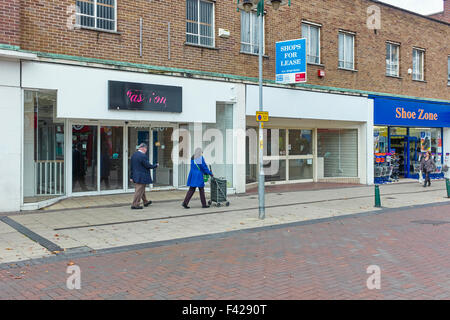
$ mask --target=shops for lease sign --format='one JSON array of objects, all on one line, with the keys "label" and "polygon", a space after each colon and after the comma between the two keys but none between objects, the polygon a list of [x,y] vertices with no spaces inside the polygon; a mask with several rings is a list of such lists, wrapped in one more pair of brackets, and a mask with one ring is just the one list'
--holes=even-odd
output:
[{"label": "shops for lease sign", "polygon": [[286,84],[307,82],[307,60],[306,39],[297,39],[295,40],[291,40],[279,42],[276,43],[276,82]]}]

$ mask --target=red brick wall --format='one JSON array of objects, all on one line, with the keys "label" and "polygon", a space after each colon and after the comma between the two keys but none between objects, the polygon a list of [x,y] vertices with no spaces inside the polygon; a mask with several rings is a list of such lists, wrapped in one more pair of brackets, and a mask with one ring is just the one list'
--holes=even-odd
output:
[{"label": "red brick wall", "polygon": [[[275,65],[275,41],[300,38],[302,19],[322,24],[321,39],[321,55],[323,67],[309,65],[308,83],[320,85],[450,100],[450,89],[447,85],[447,57],[450,53],[450,26],[386,6],[381,5],[382,28],[376,33],[366,27],[367,9],[373,2],[366,0],[294,0],[291,7],[283,7],[277,12],[268,6],[265,24],[265,40],[267,57],[264,61],[264,78],[274,79]],[[185,0],[118,0],[118,34],[93,31],[84,29],[74,30],[67,29],[67,21],[71,13],[66,10],[76,0],[21,0],[21,26],[20,46],[25,49],[146,64],[199,70],[254,77],[258,77],[258,57],[240,53],[240,13],[236,12],[236,0],[217,0],[215,7],[216,50],[185,45],[186,19]],[[350,30],[356,33],[356,72],[338,70],[338,29]],[[400,79],[385,77],[385,44],[388,40],[401,43]],[[412,46],[416,46],[426,50],[425,82],[413,81],[407,71],[412,65]],[[139,56],[139,17],[144,18],[144,32],[143,57]],[[219,27],[229,29],[232,35],[227,39],[217,37]],[[168,22],[171,22],[171,59],[168,61]],[[321,79],[316,75],[319,68],[326,70],[326,77]]]},{"label": "red brick wall", "polygon": [[20,0],[0,0],[0,43],[12,45],[19,45],[20,41]]}]

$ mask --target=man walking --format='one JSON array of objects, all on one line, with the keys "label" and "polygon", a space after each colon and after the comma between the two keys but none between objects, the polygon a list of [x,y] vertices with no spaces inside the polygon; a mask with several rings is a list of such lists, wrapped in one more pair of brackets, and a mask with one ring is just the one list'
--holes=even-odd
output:
[{"label": "man walking", "polygon": [[138,151],[133,154],[131,158],[131,177],[130,181],[134,182],[135,186],[135,192],[133,201],[131,209],[144,209],[140,204],[140,200],[143,199],[143,205],[146,207],[152,203],[152,201],[147,201],[145,193],[145,188],[147,184],[152,184],[152,178],[151,180],[150,170],[158,167],[158,163],[155,165],[150,164],[148,160],[147,154],[148,147],[145,143],[141,143],[138,147]]}]

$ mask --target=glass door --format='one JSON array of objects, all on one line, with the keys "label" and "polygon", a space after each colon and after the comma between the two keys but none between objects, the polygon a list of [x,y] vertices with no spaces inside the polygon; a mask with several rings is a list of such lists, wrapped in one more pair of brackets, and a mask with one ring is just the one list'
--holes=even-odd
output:
[{"label": "glass door", "polygon": [[164,187],[173,186],[173,164],[172,159],[173,143],[172,139],[173,127],[161,127],[159,128],[152,128],[152,155],[151,159],[154,164],[159,163],[159,167],[153,170],[152,176],[153,178],[153,186],[158,187]]},{"label": "glass door", "polygon": [[147,152],[147,156],[150,157],[151,144],[149,143],[150,139],[150,131],[148,127],[128,127],[128,171],[127,175],[128,183],[128,189],[134,189],[134,183],[130,181],[131,158],[133,154],[137,151],[137,147],[142,143],[146,143],[149,147]]},{"label": "glass door", "polygon": [[72,125],[72,192],[80,192],[97,191],[97,137],[97,126]]},{"label": "glass door", "polygon": [[124,159],[123,154],[123,126],[102,126],[100,130],[101,137],[100,144],[100,190],[123,190],[123,163]]}]

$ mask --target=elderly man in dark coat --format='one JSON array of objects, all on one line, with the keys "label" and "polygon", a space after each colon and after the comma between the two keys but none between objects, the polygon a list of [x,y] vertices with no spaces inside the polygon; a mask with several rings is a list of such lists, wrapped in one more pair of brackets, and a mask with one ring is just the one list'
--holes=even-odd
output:
[{"label": "elderly man in dark coat", "polygon": [[145,143],[141,143],[138,147],[138,151],[133,154],[131,158],[131,180],[135,185],[135,193],[131,209],[144,209],[140,204],[140,200],[143,199],[143,205],[146,207],[152,203],[152,201],[147,201],[145,193],[145,188],[147,184],[152,184],[152,178],[151,180],[150,170],[158,167],[158,164],[154,165],[150,164],[148,160],[148,156],[146,155],[148,148]]}]

